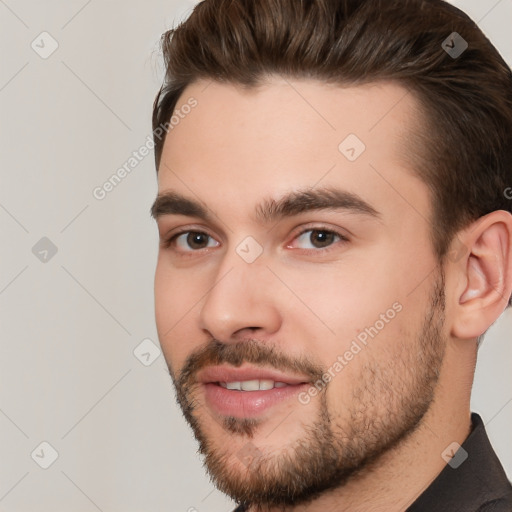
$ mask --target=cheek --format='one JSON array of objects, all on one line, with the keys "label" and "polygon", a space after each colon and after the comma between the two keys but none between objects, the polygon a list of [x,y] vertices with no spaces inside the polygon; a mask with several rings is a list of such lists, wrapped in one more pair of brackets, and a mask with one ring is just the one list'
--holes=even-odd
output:
[{"label": "cheek", "polygon": [[[356,263],[347,259],[342,264],[318,266],[296,270],[282,270],[283,281],[293,284],[293,290],[296,296],[294,309],[290,308],[290,314],[294,316],[294,322],[324,338],[324,346],[335,352],[344,349],[345,345],[363,329],[372,325],[397,302],[402,302],[404,296],[400,292],[400,277],[392,274],[389,269],[384,268],[384,262],[376,263],[360,261]],[[389,315],[393,316],[394,310]]]},{"label": "cheek", "polygon": [[199,308],[203,289],[200,278],[197,273],[176,271],[160,255],[155,274],[155,316],[157,329],[160,342],[166,361],[172,364],[173,369],[181,366],[187,356],[194,347],[194,343],[199,343],[199,332],[195,337],[193,333],[197,332],[192,324],[195,308]]},{"label": "cheek", "polygon": [[356,411],[361,406],[378,414],[383,414],[393,398],[397,399],[407,391],[411,376],[419,371],[417,356],[419,352],[419,336],[424,321],[426,304],[424,294],[420,290],[417,297],[398,297],[394,292],[388,292],[387,299],[380,301],[378,306],[375,299],[359,311],[351,310],[339,319],[337,336],[323,348],[323,360],[328,374],[327,397],[329,410],[336,416],[346,418],[347,411]]},{"label": "cheek", "polygon": [[304,269],[295,275],[289,268],[285,276],[283,268],[283,280],[295,284],[293,290],[296,296],[284,313],[285,325],[295,333],[285,338],[300,339],[303,350],[309,354],[326,369],[325,379],[330,389],[335,389],[336,396],[350,396],[352,389],[362,377],[361,371],[370,356],[378,360],[389,361],[398,356],[398,339],[403,338],[406,312],[406,304],[411,304],[411,298],[401,291],[400,276],[391,273],[382,260],[380,264],[365,265],[364,269],[356,265],[316,266],[311,273]]}]

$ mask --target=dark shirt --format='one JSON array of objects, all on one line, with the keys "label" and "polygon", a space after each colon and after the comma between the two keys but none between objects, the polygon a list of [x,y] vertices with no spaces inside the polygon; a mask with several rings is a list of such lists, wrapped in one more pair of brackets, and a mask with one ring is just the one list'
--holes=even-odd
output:
[{"label": "dark shirt", "polygon": [[[460,450],[456,453],[450,462],[452,466],[447,464],[437,477],[405,512],[512,512],[512,487],[488,439],[483,422],[479,415],[473,413],[471,417],[472,421],[472,429],[470,434],[462,445],[462,449],[467,453],[467,457],[462,463],[458,464],[465,456],[464,452]],[[242,503],[232,512],[245,512],[246,508]]]}]

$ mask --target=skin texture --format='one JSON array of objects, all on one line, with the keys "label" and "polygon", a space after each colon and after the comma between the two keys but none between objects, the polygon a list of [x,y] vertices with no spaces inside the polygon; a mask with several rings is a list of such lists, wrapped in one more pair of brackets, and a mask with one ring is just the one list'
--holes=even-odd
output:
[{"label": "skin texture", "polygon": [[[415,98],[398,85],[389,82],[344,88],[311,81],[274,77],[258,89],[245,90],[232,84],[200,81],[186,88],[176,108],[194,96],[198,105],[167,135],[158,176],[160,195],[173,192],[202,204],[210,218],[156,211],[161,244],[155,279],[156,319],[161,345],[177,390],[178,401],[198,440],[207,467],[220,489],[257,510],[403,510],[415,499],[444,467],[441,453],[454,441],[462,444],[470,429],[469,400],[477,349],[476,340],[504,310],[511,287],[511,215],[494,211],[457,235],[457,257],[439,263],[432,246],[430,193],[404,156],[408,132],[416,124],[419,108]],[[378,325],[377,333],[306,403],[292,397],[252,418],[221,416],[206,403],[203,386],[197,383],[197,371],[215,363],[261,365],[316,379],[334,365],[363,330]],[[357,196],[373,209],[374,215],[351,208],[311,210],[266,221],[256,214],[260,204],[300,191],[318,191],[336,188]],[[355,161],[349,161],[337,147],[350,134],[355,134],[367,147]],[[236,248],[250,235],[262,252],[252,263],[245,262]],[[255,458],[248,466],[242,455],[250,451]],[[204,232],[198,239],[180,232]]]}]

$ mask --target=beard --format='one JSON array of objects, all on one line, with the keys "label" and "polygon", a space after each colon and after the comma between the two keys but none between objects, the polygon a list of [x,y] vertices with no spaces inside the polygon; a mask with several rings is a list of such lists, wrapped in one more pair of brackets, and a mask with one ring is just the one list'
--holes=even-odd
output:
[{"label": "beard", "polygon": [[[411,340],[396,340],[395,356],[384,361],[374,356],[370,347],[366,349],[366,359],[354,381],[350,399],[337,416],[330,410],[328,398],[329,383],[318,396],[319,408],[314,421],[302,426],[303,436],[279,449],[279,453],[266,453],[250,442],[262,420],[230,417],[220,420],[209,414],[207,409],[194,398],[198,385],[194,375],[202,368],[223,363],[238,366],[245,362],[294,372],[311,377],[311,383],[321,378],[326,368],[311,363],[311,359],[293,359],[255,340],[250,340],[227,344],[214,340],[189,356],[178,378],[170,368],[178,402],[199,443],[199,452],[205,456],[204,464],[215,486],[236,501],[248,506],[285,508],[308,503],[327,492],[343,486],[349,479],[371,469],[381,456],[401,443],[417,429],[433,401],[446,344],[442,334],[445,307],[444,276],[440,268],[432,290],[423,325]],[[210,421],[219,423],[223,430],[247,442],[244,448],[235,454],[226,443],[220,447],[208,435],[203,425]],[[233,464],[233,455],[241,460],[248,455],[251,463],[240,469],[240,464]],[[198,409],[204,412],[201,420],[197,414]]]}]

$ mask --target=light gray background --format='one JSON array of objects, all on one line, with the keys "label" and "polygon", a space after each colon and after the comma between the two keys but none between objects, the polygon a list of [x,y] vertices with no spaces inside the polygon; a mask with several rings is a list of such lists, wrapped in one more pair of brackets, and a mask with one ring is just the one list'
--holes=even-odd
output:
[{"label": "light gray background", "polygon": [[[118,0],[0,0],[0,141],[1,175],[0,198],[0,321],[1,331],[0,386],[0,511],[130,512],[135,511],[229,511],[232,503],[214,489],[203,472],[194,441],[174,402],[172,386],[162,355],[145,367],[132,352],[147,337],[158,345],[153,314],[153,276],[157,251],[156,228],[148,213],[157,188],[152,154],[146,157],[102,202],[93,197],[92,190],[106,181],[148,139],[152,101],[161,81],[162,70],[158,55],[159,35],[186,16],[195,2],[183,0],[122,1]],[[512,478],[512,453],[509,434],[512,423],[511,331],[512,314],[509,310],[487,337],[480,352],[472,408],[483,415],[490,437],[508,473]],[[510,64],[512,60],[510,37],[512,0],[459,0],[455,3],[467,11],[490,37]],[[31,250],[42,237],[48,237],[58,249],[57,254],[42,263]],[[35,39],[40,52],[49,50],[51,41],[38,36],[47,30],[60,46],[45,60],[30,47]],[[59,456],[47,470],[35,463],[50,462],[51,452],[42,442],[50,442]]]}]

